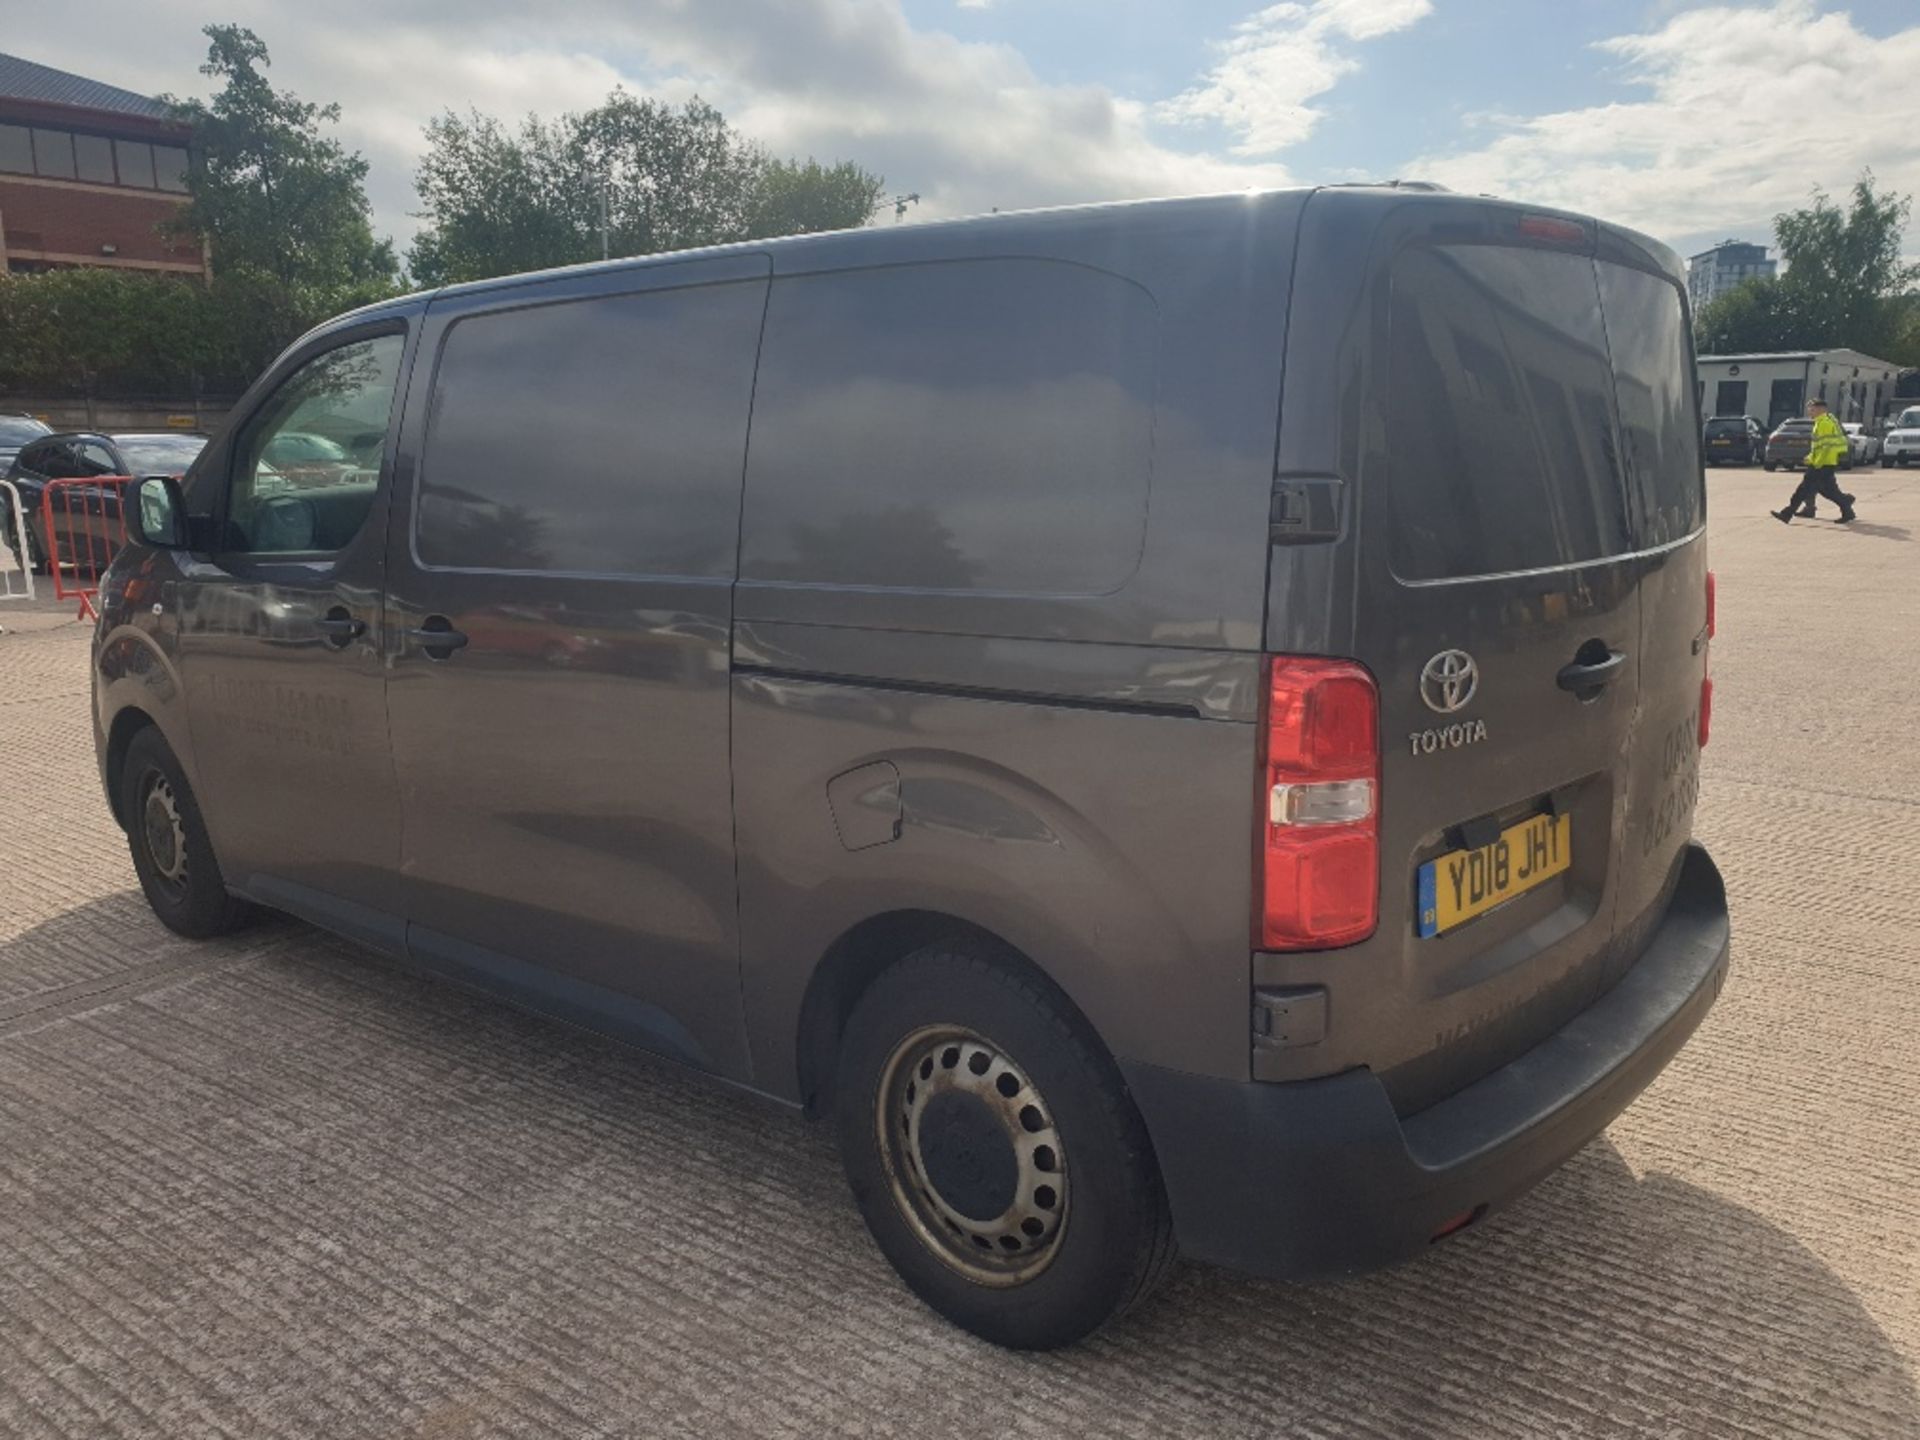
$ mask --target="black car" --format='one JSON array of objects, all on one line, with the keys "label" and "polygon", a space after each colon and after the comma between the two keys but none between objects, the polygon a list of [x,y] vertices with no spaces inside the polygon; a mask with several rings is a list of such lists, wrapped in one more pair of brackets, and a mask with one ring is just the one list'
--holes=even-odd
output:
[{"label": "black car", "polygon": [[[132,432],[109,434],[94,432],[50,433],[36,421],[37,438],[29,437],[14,456],[4,477],[16,487],[27,521],[27,539],[33,567],[43,570],[50,550],[42,501],[48,480],[113,476],[182,475],[207,442],[204,434],[174,432]],[[75,509],[88,511],[108,522],[117,536],[119,511],[118,487],[108,486],[98,492],[86,491],[74,500]],[[67,526],[59,525],[61,560],[73,559],[72,535]],[[15,548],[15,530],[10,515],[4,527],[9,548]],[[97,520],[89,529],[106,532]]]},{"label": "black car", "polygon": [[1707,464],[1735,463],[1745,465],[1762,462],[1765,453],[1767,436],[1762,426],[1752,417],[1743,415],[1715,417],[1707,421],[1704,430],[1704,455]]},{"label": "black car", "polygon": [[28,415],[20,413],[0,413],[0,467],[10,465],[20,449],[33,440],[51,433],[50,427]]},{"label": "black car", "polygon": [[1791,418],[1782,422],[1769,437],[1763,457],[1764,468],[1771,472],[1778,467],[1793,468],[1803,465],[1810,447],[1813,421],[1805,418]]}]

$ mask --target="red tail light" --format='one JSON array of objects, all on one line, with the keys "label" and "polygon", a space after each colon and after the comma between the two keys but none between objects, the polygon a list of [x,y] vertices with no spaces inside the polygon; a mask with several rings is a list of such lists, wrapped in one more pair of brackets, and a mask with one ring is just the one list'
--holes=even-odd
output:
[{"label": "red tail light", "polygon": [[[1698,715],[1697,744],[1703,750],[1708,744],[1710,732],[1713,686],[1710,673],[1703,673]],[[1706,633],[1710,642],[1717,630],[1717,584],[1714,572],[1708,571],[1706,577]],[[1702,665],[1710,672],[1710,649]]]},{"label": "red tail light", "polygon": [[1260,846],[1253,939],[1257,948],[1274,950],[1330,948],[1362,941],[1377,928],[1379,880],[1379,795],[1378,690],[1366,669],[1350,661],[1280,656],[1269,658],[1261,743]]}]

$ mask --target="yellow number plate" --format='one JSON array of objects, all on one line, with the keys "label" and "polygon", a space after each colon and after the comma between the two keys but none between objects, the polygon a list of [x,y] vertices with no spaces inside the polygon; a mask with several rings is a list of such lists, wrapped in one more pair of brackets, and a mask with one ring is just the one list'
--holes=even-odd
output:
[{"label": "yellow number plate", "polygon": [[1422,938],[1441,934],[1535,887],[1570,868],[1571,816],[1534,816],[1505,830],[1491,845],[1448,852],[1419,867],[1417,932]]}]

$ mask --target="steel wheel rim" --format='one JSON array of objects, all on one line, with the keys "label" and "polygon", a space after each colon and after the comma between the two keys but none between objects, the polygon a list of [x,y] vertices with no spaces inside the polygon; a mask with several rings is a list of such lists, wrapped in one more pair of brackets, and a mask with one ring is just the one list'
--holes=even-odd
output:
[{"label": "steel wheel rim", "polygon": [[[975,1032],[951,1025],[926,1027],[907,1035],[894,1047],[883,1070],[874,1103],[877,1136],[894,1202],[925,1246],[947,1266],[978,1284],[1006,1288],[1031,1281],[1053,1261],[1065,1230],[1069,1198],[1067,1158],[1046,1101],[1024,1070],[998,1045]],[[943,1112],[965,1117],[957,1127],[1000,1138],[1011,1153],[1010,1173],[1003,1154],[990,1155],[982,1168],[995,1176],[962,1199],[942,1192],[968,1166],[941,1131]],[[1004,1187],[1008,1203],[996,1214],[981,1214],[980,1199]]]},{"label": "steel wheel rim", "polygon": [[170,889],[177,891],[185,888],[188,876],[185,832],[176,794],[164,773],[152,772],[145,783],[142,811],[142,828],[147,857],[157,878]]}]

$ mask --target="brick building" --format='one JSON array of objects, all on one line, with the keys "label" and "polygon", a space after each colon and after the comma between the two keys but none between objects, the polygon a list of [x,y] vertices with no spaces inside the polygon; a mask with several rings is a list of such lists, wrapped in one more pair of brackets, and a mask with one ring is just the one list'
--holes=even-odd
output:
[{"label": "brick building", "polygon": [[205,276],[209,259],[195,240],[163,236],[157,228],[184,204],[189,128],[173,120],[158,100],[9,55],[0,54],[0,269],[17,273],[70,266],[104,266]]}]

